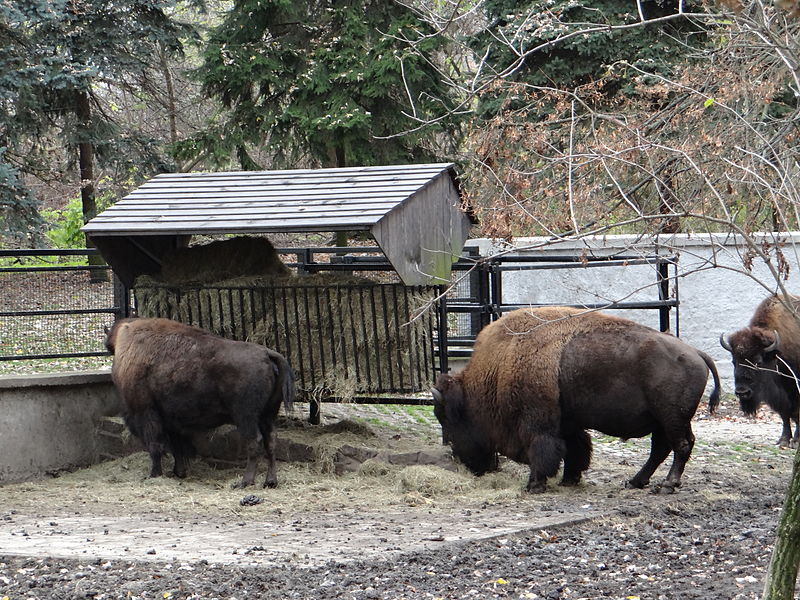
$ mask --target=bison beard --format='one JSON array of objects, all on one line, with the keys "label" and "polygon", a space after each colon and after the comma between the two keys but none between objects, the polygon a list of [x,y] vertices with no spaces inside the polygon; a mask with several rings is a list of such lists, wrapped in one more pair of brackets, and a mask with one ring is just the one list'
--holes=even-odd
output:
[{"label": "bison beard", "polygon": [[673,464],[660,490],[671,493],[678,485],[694,444],[691,422],[704,392],[709,370],[713,373],[715,387],[708,404],[713,412],[719,400],[719,379],[712,358],[671,336],[618,317],[560,307],[515,310],[483,329],[479,335],[469,364],[456,376],[440,375],[433,390],[435,413],[442,427],[443,441],[451,445],[455,456],[477,476],[497,468],[496,453],[531,466],[527,489],[531,492],[544,492],[547,479],[556,474],[563,460],[562,485],[577,485],[590,464],[592,445],[587,428],[618,437],[631,438],[652,434],[650,456],[639,472],[627,484],[642,489],[672,450]]},{"label": "bison beard", "polygon": [[137,318],[118,320],[107,333],[106,346],[113,355],[112,378],[125,406],[125,422],[132,433],[141,440],[151,458],[151,478],[162,475],[162,457],[168,451],[174,455],[174,475],[181,478],[187,475],[188,459],[195,453],[190,435],[226,424],[235,425],[247,447],[247,464],[240,486],[245,487],[254,483],[258,457],[257,438],[261,433],[268,463],[264,486],[274,487],[277,483],[273,424],[282,403],[291,411],[295,394],[294,376],[284,356],[263,346],[220,338],[201,329],[166,319]]}]

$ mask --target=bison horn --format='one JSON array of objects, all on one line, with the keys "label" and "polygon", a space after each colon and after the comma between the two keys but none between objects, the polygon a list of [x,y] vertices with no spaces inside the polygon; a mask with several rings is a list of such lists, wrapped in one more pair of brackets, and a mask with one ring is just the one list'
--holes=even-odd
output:
[{"label": "bison horn", "polygon": [[720,335],[720,343],[723,348],[729,352],[733,352],[732,346],[730,344],[725,337],[725,333],[721,334]]},{"label": "bison horn", "polygon": [[774,342],[768,346],[764,348],[764,352],[771,352],[777,349],[779,345],[780,341],[779,333],[775,330],[773,330],[774,336]]},{"label": "bison horn", "polygon": [[442,394],[437,388],[434,387],[430,389],[435,401],[440,404],[444,404],[444,398]]}]

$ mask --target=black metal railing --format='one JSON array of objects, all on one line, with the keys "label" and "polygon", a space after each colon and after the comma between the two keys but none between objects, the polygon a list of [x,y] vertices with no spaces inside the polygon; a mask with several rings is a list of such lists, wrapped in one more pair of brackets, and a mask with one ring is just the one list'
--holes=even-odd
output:
[{"label": "black metal railing", "polygon": [[[587,309],[616,310],[658,310],[659,330],[680,335],[679,309],[680,305],[677,271],[678,256],[613,255],[609,256],[562,255],[508,255],[484,258],[478,255],[474,248],[453,265],[453,285],[444,299],[441,309],[447,324],[447,355],[451,357],[469,357],[477,334],[482,328],[505,313],[516,309],[554,304]],[[638,266],[651,266],[655,276],[648,287],[656,290],[653,300],[586,302],[577,303],[568,299],[552,303],[530,302],[520,303],[508,302],[504,293],[504,274],[529,271],[531,280],[536,279],[536,272],[556,270],[588,269],[618,267],[626,269]]]}]

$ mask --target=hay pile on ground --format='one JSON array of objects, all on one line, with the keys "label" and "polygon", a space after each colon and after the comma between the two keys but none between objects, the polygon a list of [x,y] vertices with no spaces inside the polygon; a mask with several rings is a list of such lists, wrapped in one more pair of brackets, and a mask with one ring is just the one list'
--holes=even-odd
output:
[{"label": "hay pile on ground", "polygon": [[[281,418],[276,431],[280,442],[306,445],[314,449],[308,460],[279,461],[278,466],[279,487],[266,490],[260,487],[265,473],[264,461],[260,461],[256,487],[243,490],[232,487],[241,479],[243,464],[222,465],[198,458],[192,461],[187,478],[180,480],[170,476],[172,462],[170,457],[164,459],[165,477],[148,478],[150,463],[147,453],[142,451],[50,479],[0,486],[0,502],[18,509],[44,510],[47,505],[58,506],[60,510],[115,515],[131,512],[160,513],[197,519],[207,515],[225,516],[240,515],[257,520],[276,510],[301,514],[311,507],[315,510],[368,509],[396,506],[458,505],[462,502],[496,502],[524,497],[525,467],[509,464],[503,471],[478,478],[453,462],[450,469],[426,465],[397,465],[378,460],[366,461],[360,469],[337,475],[330,462],[337,449],[350,446],[381,454],[420,451],[442,452],[440,429],[430,408],[425,411],[426,419],[411,418],[403,407],[392,407],[392,412],[371,406],[337,405],[337,416],[325,415],[323,425],[313,426],[298,418]],[[238,502],[252,493],[266,500],[263,504],[243,508]],[[381,423],[368,423],[366,416]]]}]

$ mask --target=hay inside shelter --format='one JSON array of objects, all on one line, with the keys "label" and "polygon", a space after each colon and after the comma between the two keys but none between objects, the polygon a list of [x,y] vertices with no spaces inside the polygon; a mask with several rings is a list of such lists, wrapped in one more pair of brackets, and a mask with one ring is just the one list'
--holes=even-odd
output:
[{"label": "hay inside shelter", "polygon": [[270,240],[264,237],[239,236],[223,240],[178,249],[164,257],[158,279],[174,283],[211,283],[227,279],[258,274],[268,274],[285,277],[291,275],[290,270],[283,264]]},{"label": "hay inside shelter", "polygon": [[[433,311],[424,309],[432,305],[436,293],[432,288],[406,286],[394,283],[377,283],[367,279],[333,273],[297,276],[273,267],[279,259],[269,243],[274,259],[258,261],[260,271],[234,275],[229,270],[220,280],[195,283],[201,277],[185,260],[188,253],[169,263],[170,267],[157,276],[139,276],[134,285],[138,314],[145,317],[164,317],[199,326],[223,337],[263,344],[284,354],[297,374],[299,390],[316,400],[331,397],[348,400],[357,394],[391,392],[417,392],[426,390],[434,373],[433,341],[435,322]],[[231,254],[238,255],[244,244],[240,241],[230,245]],[[206,246],[224,254],[228,247],[216,242]],[[179,264],[187,267],[187,273],[174,273]],[[227,260],[218,258],[208,263],[228,264]]]}]

